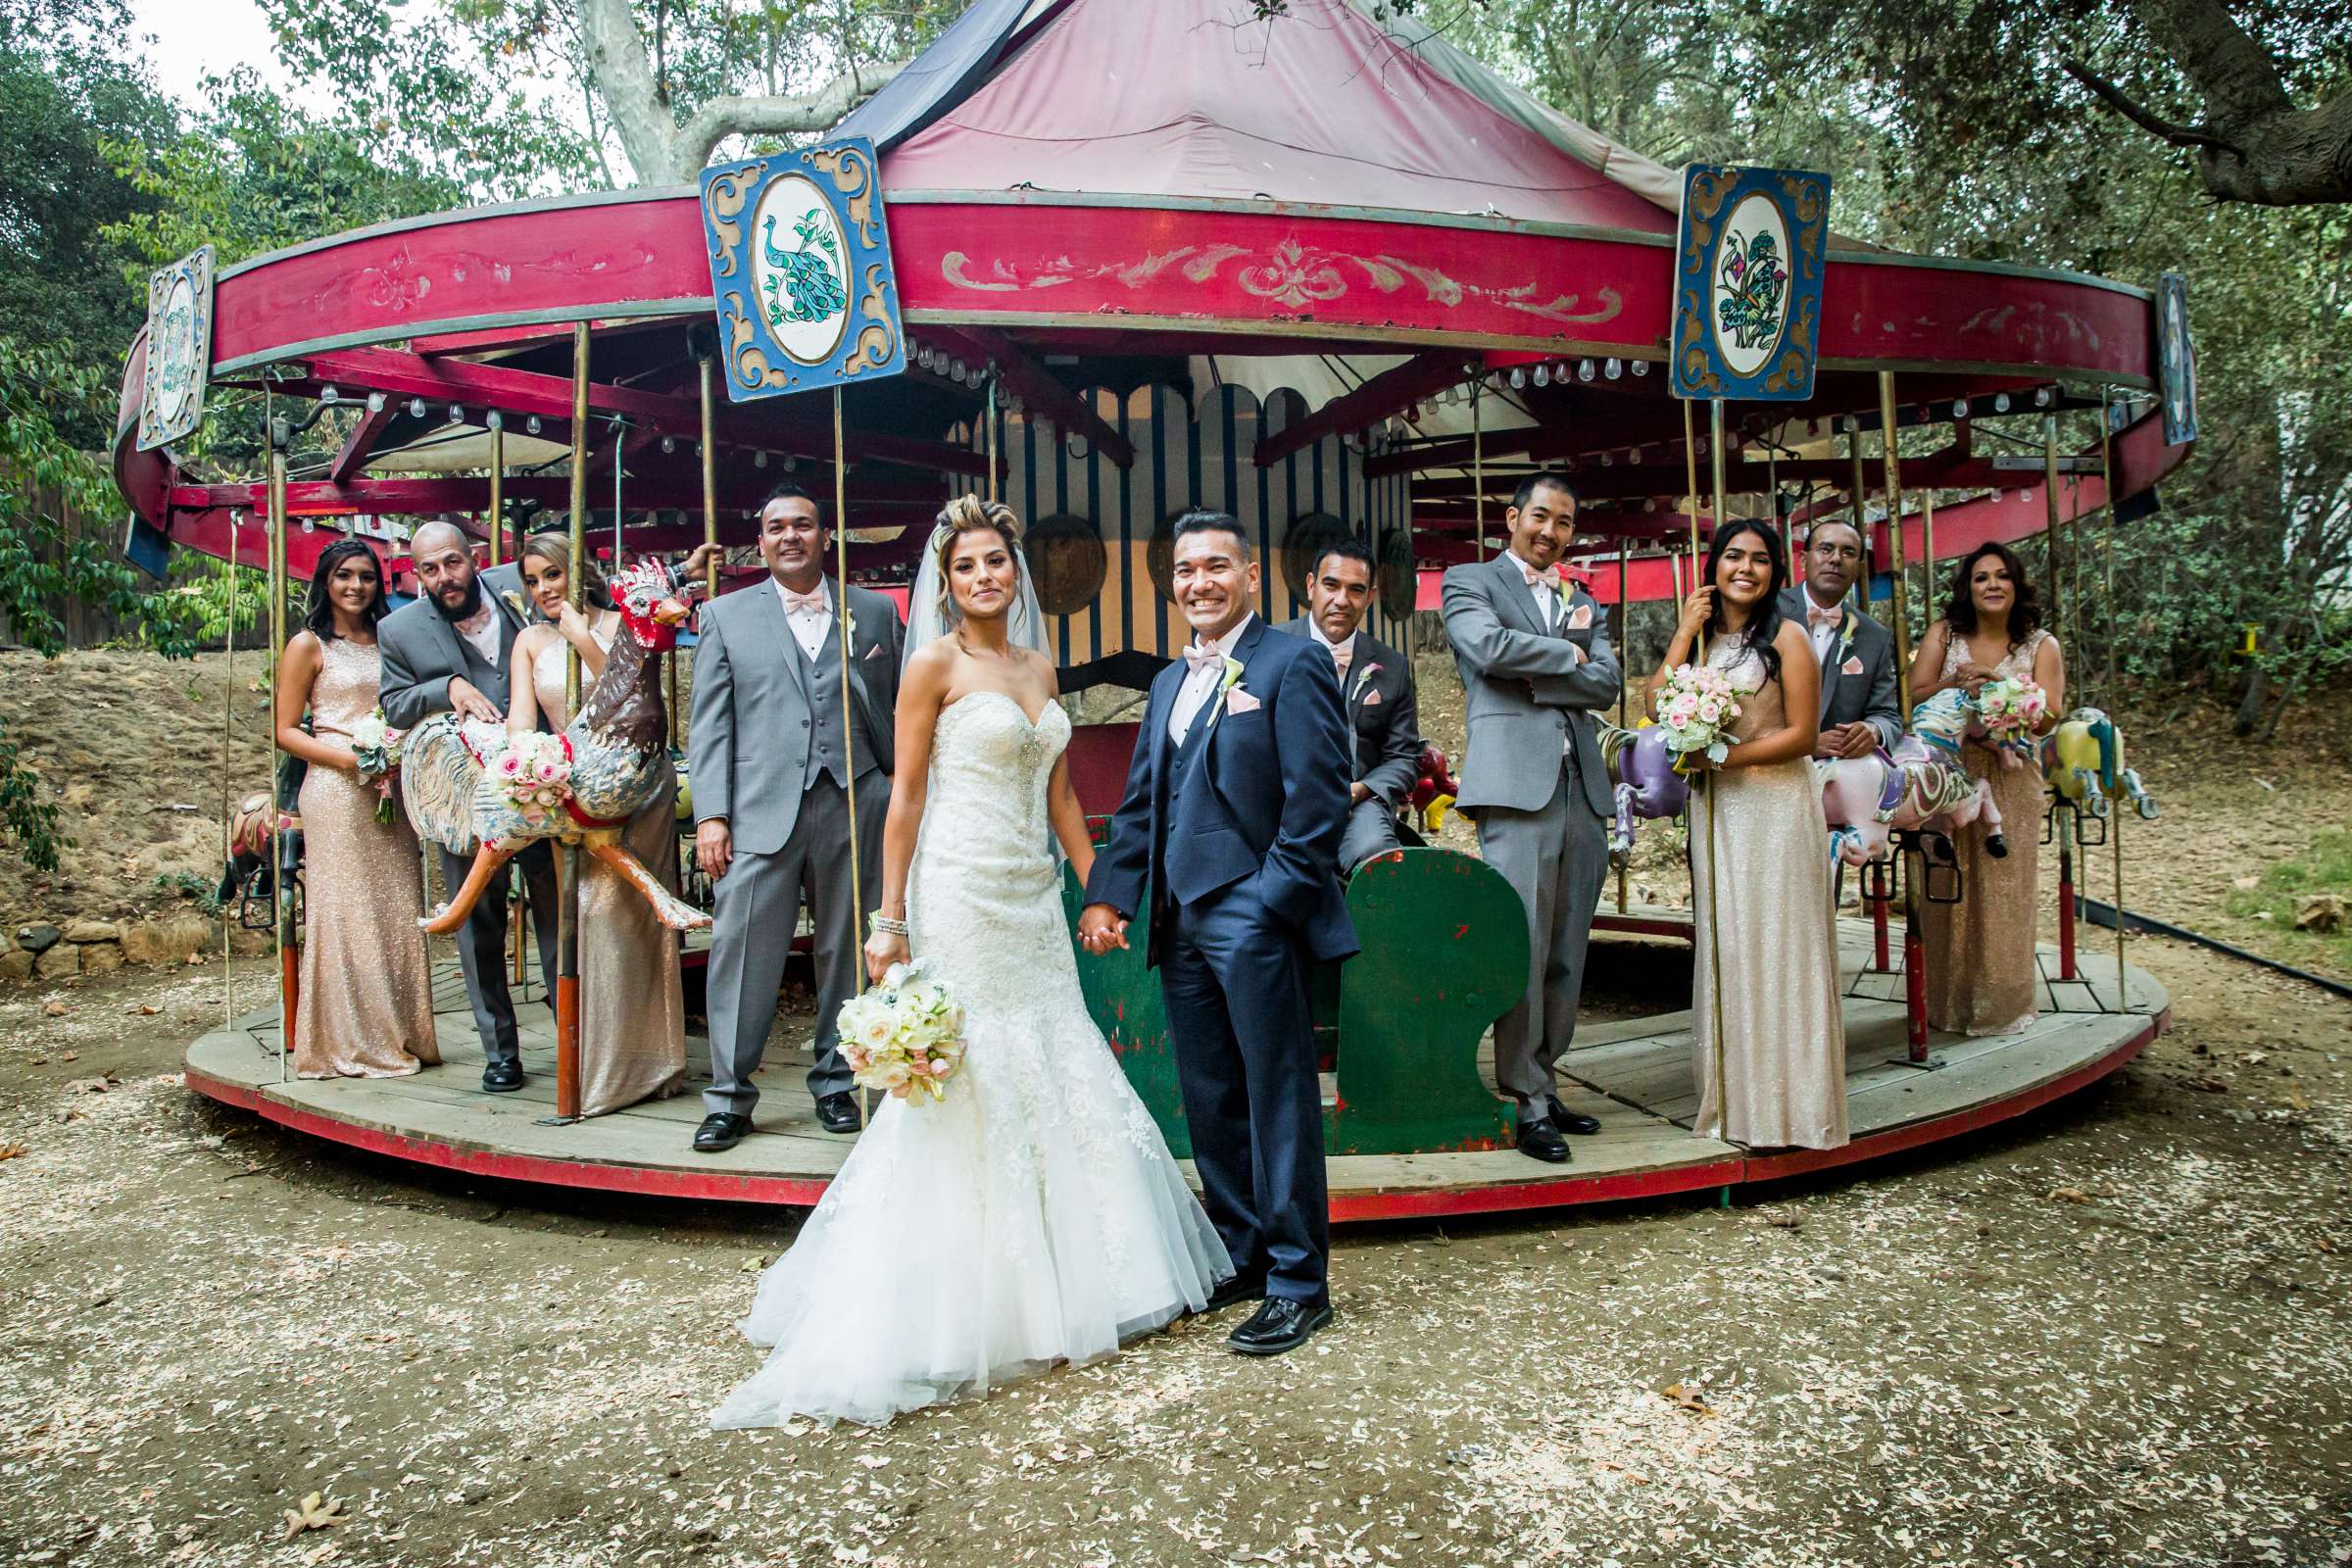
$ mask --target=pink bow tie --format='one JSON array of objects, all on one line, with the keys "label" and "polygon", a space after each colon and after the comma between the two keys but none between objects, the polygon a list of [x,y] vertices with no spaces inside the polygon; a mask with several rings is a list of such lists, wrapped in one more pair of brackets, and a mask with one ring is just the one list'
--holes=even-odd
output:
[{"label": "pink bow tie", "polygon": [[1191,671],[1196,672],[1205,669],[1221,669],[1226,657],[1216,646],[1188,645],[1183,651],[1183,657]]},{"label": "pink bow tie", "polygon": [[1835,630],[1842,623],[1842,609],[1838,607],[1824,608],[1815,605],[1809,605],[1807,617],[1809,629],[1819,629],[1825,627]]},{"label": "pink bow tie", "polygon": [[1521,568],[1527,585],[1531,588],[1546,587],[1558,592],[1559,580],[1554,572],[1546,571],[1539,571],[1522,564]]},{"label": "pink bow tie", "polygon": [[824,588],[803,594],[786,588],[781,590],[787,614],[805,612],[827,612],[829,609]]},{"label": "pink bow tie", "polygon": [[1346,648],[1333,647],[1332,651],[1336,671],[1344,680],[1349,668],[1352,659],[1352,646]]}]

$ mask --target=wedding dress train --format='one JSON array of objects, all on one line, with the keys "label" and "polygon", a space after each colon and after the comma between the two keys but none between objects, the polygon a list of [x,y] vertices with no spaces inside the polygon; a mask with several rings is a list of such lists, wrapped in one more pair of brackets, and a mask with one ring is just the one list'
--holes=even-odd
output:
[{"label": "wedding dress train", "polygon": [[982,691],[948,705],[938,719],[925,813],[906,890],[910,949],[966,1008],[967,1055],[937,1103],[885,1099],[789,1251],[764,1274],[742,1332],[772,1349],[764,1366],[730,1394],[712,1417],[717,1428],[767,1426],[798,1416],[877,1424],[918,1406],[965,1397],[1059,1362],[1086,1363],[1205,1302],[1209,1291],[1233,1271],[1226,1251],[1085,1007],[1046,813],[1047,781],[1070,735],[1068,717],[1052,704],[1034,723],[1011,696]]}]

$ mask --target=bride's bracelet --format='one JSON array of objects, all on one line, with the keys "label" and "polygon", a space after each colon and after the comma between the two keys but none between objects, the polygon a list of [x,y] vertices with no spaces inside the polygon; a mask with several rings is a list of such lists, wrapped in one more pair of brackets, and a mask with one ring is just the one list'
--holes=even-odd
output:
[{"label": "bride's bracelet", "polygon": [[903,937],[908,936],[908,927],[905,918],[894,918],[877,911],[869,916],[869,934],[886,934]]}]

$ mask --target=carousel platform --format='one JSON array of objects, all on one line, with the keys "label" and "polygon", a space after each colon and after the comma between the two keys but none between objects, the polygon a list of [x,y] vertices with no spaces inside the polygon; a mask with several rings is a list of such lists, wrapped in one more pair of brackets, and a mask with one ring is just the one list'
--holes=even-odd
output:
[{"label": "carousel platform", "polygon": [[[2040,1016],[2028,1032],[2002,1038],[1933,1037],[1930,1070],[1908,1063],[1901,974],[1871,970],[1871,927],[1848,919],[1839,928],[1846,996],[1846,1085],[1852,1142],[1841,1150],[1754,1152],[1690,1131],[1696,1103],[1689,1008],[1589,1023],[1563,1066],[1576,1082],[1567,1102],[1603,1122],[1600,1135],[1573,1140],[1574,1162],[1547,1167],[1506,1149],[1331,1157],[1331,1216],[1344,1222],[1541,1208],[1740,1186],[1861,1161],[1966,1136],[2078,1091],[2125,1065],[2169,1024],[2169,995],[2151,975],[2131,965],[2120,988],[2113,955],[2082,955],[2078,980],[2060,979],[2057,952],[2041,951]],[[580,1123],[554,1121],[554,1023],[532,990],[521,1042],[528,1087],[496,1097],[477,1088],[482,1059],[455,964],[436,969],[434,999],[445,1064],[405,1079],[308,1081],[287,1079],[274,1008],[195,1040],[184,1057],[190,1090],[325,1142],[471,1175],[645,1196],[793,1205],[813,1204],[854,1142],[819,1130],[801,1083],[805,1052],[770,1052],[755,1136],[722,1155],[697,1155],[688,1148],[708,1075],[705,1038],[689,1034],[689,1092]],[[1601,919],[1595,941],[1650,941],[1689,931],[1680,911],[1640,908]],[[1481,1072],[1491,1069],[1491,1039],[1480,1046]]]}]

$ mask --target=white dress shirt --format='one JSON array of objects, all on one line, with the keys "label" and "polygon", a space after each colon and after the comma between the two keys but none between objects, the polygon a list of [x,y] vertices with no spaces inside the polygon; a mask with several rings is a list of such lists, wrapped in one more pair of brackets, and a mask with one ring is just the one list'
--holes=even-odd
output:
[{"label": "white dress shirt", "polygon": [[1189,672],[1172,707],[1168,731],[1171,741],[1178,746],[1182,745],[1193,723],[1221,686],[1224,672],[1221,659],[1228,658],[1255,617],[1251,612],[1212,645],[1221,657],[1219,662],[1195,668]]},{"label": "white dress shirt", "polygon": [[[1546,633],[1557,633],[1561,601],[1556,575],[1549,571],[1541,572],[1543,581],[1529,586]],[[1538,569],[1529,565],[1508,549],[1502,553],[1523,574]]]},{"label": "white dress shirt", "polygon": [[785,608],[787,622],[804,653],[812,661],[819,657],[835,625],[829,580],[820,577],[814,596],[823,602],[820,608],[794,608],[795,594],[780,579],[771,576],[771,581]]},{"label": "white dress shirt", "polygon": [[489,665],[495,668],[501,665],[505,630],[500,613],[485,594],[481,608],[470,620],[455,623],[458,632]]}]

